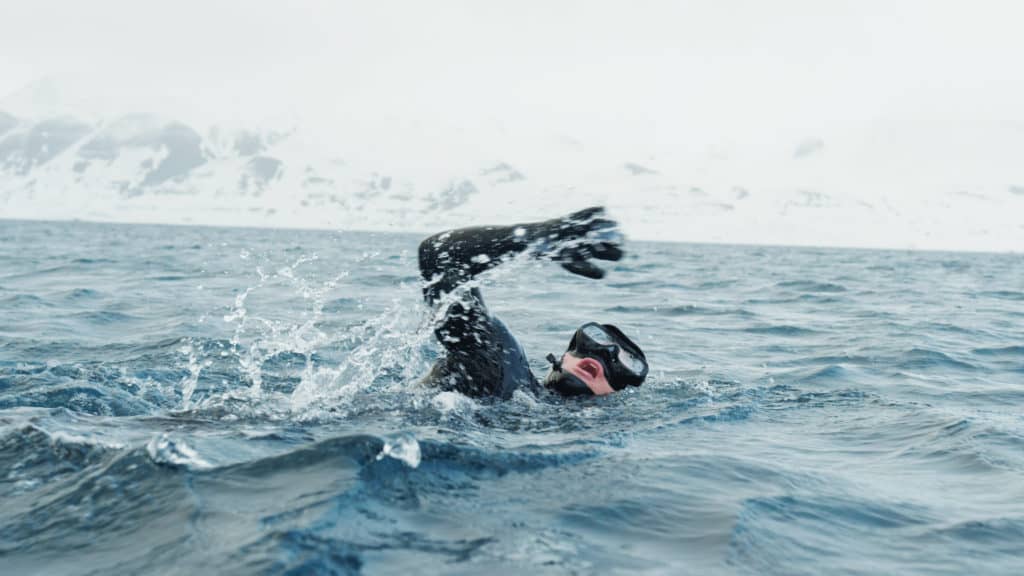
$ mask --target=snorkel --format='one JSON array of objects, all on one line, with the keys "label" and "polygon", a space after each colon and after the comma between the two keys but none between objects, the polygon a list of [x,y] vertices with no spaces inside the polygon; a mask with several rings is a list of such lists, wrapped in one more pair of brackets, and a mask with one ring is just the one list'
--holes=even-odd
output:
[{"label": "snorkel", "polygon": [[545,379],[544,386],[564,396],[593,396],[594,393],[588,385],[579,378],[571,373],[562,369],[562,362],[557,358],[553,354],[549,353],[546,358],[552,365],[551,371]]}]

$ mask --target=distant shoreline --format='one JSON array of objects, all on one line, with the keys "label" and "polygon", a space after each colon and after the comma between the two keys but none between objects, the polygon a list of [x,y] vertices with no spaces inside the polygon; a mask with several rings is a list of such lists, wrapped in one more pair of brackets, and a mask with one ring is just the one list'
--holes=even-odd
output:
[{"label": "distant shoreline", "polygon": [[[438,231],[437,229],[410,230],[404,226],[402,230],[379,228],[350,228],[314,226],[264,226],[249,224],[204,223],[112,220],[73,218],[68,219],[50,218],[20,218],[0,217],[0,226],[7,222],[23,222],[37,224],[51,224],[72,223],[88,225],[139,226],[256,230],[275,230],[297,232],[322,233],[327,232],[365,234],[383,234],[416,238]],[[954,250],[934,248],[837,245],[768,243],[759,244],[738,242],[711,242],[668,240],[628,236],[626,242],[687,245],[715,247],[739,247],[777,249],[824,250],[903,253],[908,252],[920,252],[936,254],[985,254],[1003,256],[1011,256],[1024,254],[1024,247],[1020,250]]]}]

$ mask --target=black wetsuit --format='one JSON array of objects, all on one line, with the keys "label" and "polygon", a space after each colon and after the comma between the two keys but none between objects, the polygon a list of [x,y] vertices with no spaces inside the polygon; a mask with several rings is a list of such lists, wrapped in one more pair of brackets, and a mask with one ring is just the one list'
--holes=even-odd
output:
[{"label": "black wetsuit", "polygon": [[[419,246],[419,264],[422,277],[427,283],[424,287],[424,297],[429,305],[437,305],[445,294],[451,294],[454,299],[435,326],[435,336],[448,353],[436,362],[428,378],[433,384],[471,396],[494,396],[509,399],[516,388],[539,389],[539,384],[530,369],[522,347],[502,321],[490,314],[484,303],[478,288],[457,290],[463,284],[477,275],[499,264],[506,258],[527,249],[534,236],[526,234],[526,226],[467,228],[438,234],[425,239]],[[515,232],[517,228],[523,231],[518,237]]]},{"label": "black wetsuit", "polygon": [[529,250],[537,256],[559,262],[570,272],[592,278],[600,278],[604,272],[589,262],[591,258],[618,260],[623,255],[616,240],[610,240],[608,234],[617,235],[614,222],[602,218],[603,208],[590,208],[554,220],[511,226],[470,227],[444,232],[425,239],[419,246],[419,268],[425,283],[424,296],[428,304],[446,306],[435,327],[435,335],[448,353],[437,361],[427,379],[433,384],[471,396],[493,396],[508,399],[518,387],[535,391],[542,388],[530,369],[522,347],[503,322],[489,313],[478,288],[465,288],[465,283],[516,254]]}]

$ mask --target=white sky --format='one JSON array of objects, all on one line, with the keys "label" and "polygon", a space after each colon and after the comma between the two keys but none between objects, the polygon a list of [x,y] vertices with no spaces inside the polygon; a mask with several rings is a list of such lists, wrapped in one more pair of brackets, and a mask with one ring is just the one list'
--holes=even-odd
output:
[{"label": "white sky", "polygon": [[458,124],[490,119],[502,122],[532,121],[574,133],[613,130],[623,137],[645,140],[670,133],[665,126],[746,137],[761,135],[777,126],[810,134],[894,115],[1024,126],[1024,74],[1019,73],[1024,54],[1024,2],[908,1],[862,2],[792,1],[624,2],[567,1],[461,2],[230,2],[178,0],[172,2],[5,0],[0,7],[0,94],[7,94],[43,75],[51,75],[100,101],[98,107],[158,109],[180,115],[252,120],[280,116],[346,119],[347,115],[368,113],[406,118],[430,118]]}]

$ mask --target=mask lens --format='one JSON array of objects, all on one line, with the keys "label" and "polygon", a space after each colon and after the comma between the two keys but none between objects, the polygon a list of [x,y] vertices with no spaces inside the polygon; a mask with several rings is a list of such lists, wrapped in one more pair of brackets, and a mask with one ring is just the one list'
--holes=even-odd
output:
[{"label": "mask lens", "polygon": [[615,344],[613,338],[603,329],[599,325],[591,324],[582,328],[583,333],[596,343],[603,346],[609,346]]},{"label": "mask lens", "polygon": [[621,364],[627,369],[636,375],[640,375],[643,371],[646,364],[642,359],[634,355],[624,348],[620,347],[619,350],[618,358]]},{"label": "mask lens", "polygon": [[620,364],[627,370],[637,376],[642,374],[646,366],[646,362],[640,357],[627,350],[615,337],[601,326],[597,324],[589,324],[581,328],[582,332],[586,337],[597,345],[604,347],[615,346],[618,351],[617,358]]}]

